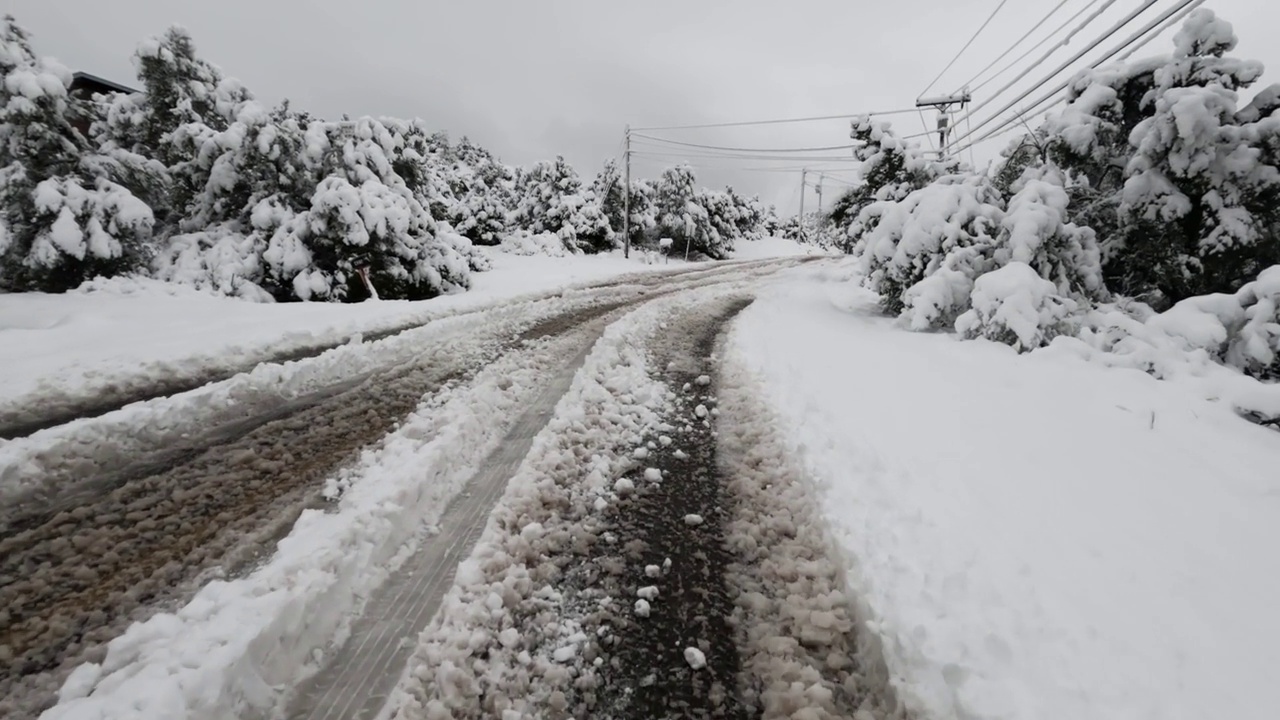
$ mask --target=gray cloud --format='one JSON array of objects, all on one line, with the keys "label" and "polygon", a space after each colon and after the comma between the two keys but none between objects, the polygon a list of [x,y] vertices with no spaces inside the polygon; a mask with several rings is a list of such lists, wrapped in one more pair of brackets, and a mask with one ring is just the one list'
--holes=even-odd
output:
[{"label": "gray cloud", "polygon": [[[586,177],[619,152],[623,127],[831,114],[908,106],[996,4],[993,0],[899,0],[895,2],[800,0],[786,3],[751,0],[652,0],[643,4],[580,0],[371,1],[359,4],[334,0],[223,0],[217,3],[161,0],[58,0],[7,0],[8,10],[35,34],[37,49],[71,66],[125,82],[134,76],[129,58],[138,41],[176,22],[190,28],[201,54],[241,80],[266,103],[289,97],[296,107],[330,118],[343,113],[419,117],[456,137],[469,136],[511,162],[525,163],[562,154]],[[684,141],[747,147],[835,145],[847,140],[847,122],[818,123],[667,133]],[[1011,2],[934,90],[951,90],[999,54],[1057,2]],[[1272,41],[1280,9],[1252,0],[1220,0],[1209,5],[1236,25],[1242,56],[1261,59],[1280,80],[1280,49]],[[725,161],[700,159],[699,175],[706,184],[732,184],[792,212],[797,204],[799,175],[725,168]],[[1137,3],[1121,2],[1070,47],[1078,47]],[[662,163],[637,159],[634,169],[641,176],[659,173]],[[920,118],[910,115],[894,119],[903,132],[919,132]],[[1167,53],[1168,39],[1157,39],[1142,52]],[[1064,18],[1087,1],[1073,0],[1056,18]],[[768,163],[747,161],[738,165],[757,168]],[[999,149],[986,146],[979,161]]]}]

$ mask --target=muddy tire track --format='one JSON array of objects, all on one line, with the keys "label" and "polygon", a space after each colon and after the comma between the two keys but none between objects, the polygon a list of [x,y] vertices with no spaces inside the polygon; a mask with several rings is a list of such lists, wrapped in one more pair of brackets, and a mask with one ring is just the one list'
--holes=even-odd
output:
[{"label": "muddy tire track", "polygon": [[[676,431],[652,438],[643,463],[661,472],[661,481],[639,485],[635,493],[615,506],[605,521],[619,542],[596,547],[601,550],[622,548],[622,555],[596,557],[595,562],[612,570],[607,594],[645,602],[644,611],[631,610],[613,618],[615,643],[608,650],[598,694],[603,711],[617,718],[748,718],[750,710],[741,701],[738,685],[741,665],[732,618],[735,597],[723,574],[732,559],[725,543],[726,499],[715,461],[716,443],[712,426],[716,404],[712,389],[712,354],[716,339],[725,324],[752,301],[744,296],[683,313],[669,325],[680,328],[656,342],[653,365],[675,393],[675,406],[666,421]],[[689,656],[691,647],[701,656]]]},{"label": "muddy tire track", "polygon": [[324,479],[395,428],[424,398],[447,384],[461,382],[506,351],[532,339],[570,330],[618,308],[614,304],[584,306],[530,327],[506,343],[485,342],[429,348],[412,363],[369,377],[355,386],[277,418],[239,428],[210,447],[196,449],[144,471],[99,479],[54,510],[43,508],[16,520],[0,542],[0,661],[8,669],[0,679],[0,712],[34,713],[50,705],[53,691],[75,664],[101,659],[107,643],[130,623],[180,604],[208,579],[240,573],[274,548],[274,540],[286,533],[304,507],[318,503]]}]

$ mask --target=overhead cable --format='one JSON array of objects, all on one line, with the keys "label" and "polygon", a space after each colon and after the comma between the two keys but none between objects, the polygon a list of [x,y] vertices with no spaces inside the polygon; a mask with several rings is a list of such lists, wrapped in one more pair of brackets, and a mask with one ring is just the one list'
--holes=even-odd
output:
[{"label": "overhead cable", "polygon": [[[1061,0],[1030,29],[1002,53],[979,71],[972,77],[959,85],[956,92],[960,92],[964,88],[968,86],[984,73],[1008,55],[1056,13],[1060,9],[1071,0]],[[1098,0],[1091,0],[1095,2]]]},{"label": "overhead cable", "polygon": [[848,113],[836,115],[815,116],[760,120],[661,126],[637,127],[631,129],[637,132],[736,127],[780,124],[849,119],[861,116],[881,116],[903,114],[915,112],[914,108],[892,110]]},{"label": "overhead cable", "polygon": [[921,91],[920,95],[927,93],[955,63],[972,44],[982,32],[990,23],[1007,2],[1007,0],[1001,0],[996,7],[978,29],[957,53],[928,85]]},{"label": "overhead cable", "polygon": [[[1089,69],[1096,68],[1126,50],[1130,50],[1125,57],[1138,49],[1168,28],[1171,24],[1203,4],[1206,0],[1183,0],[1180,4],[1164,12],[1124,40],[1117,46],[1089,65]],[[1034,111],[1041,105],[1051,99],[1071,83],[1070,77],[1032,103],[1024,107],[1013,117],[957,150],[957,152],[989,139],[999,132],[1018,122],[1030,113],[1037,114],[1042,111]],[[1001,110],[977,125],[964,135],[956,139],[957,144],[973,135],[975,131],[997,117],[1051,78],[1046,78]],[[1066,98],[1060,98],[1052,104],[1061,102]]]},{"label": "overhead cable", "polygon": [[[1041,47],[1101,0],[1092,0],[1043,38],[1025,51],[1017,58],[971,89],[971,92],[977,92],[1011,69],[1018,66],[1027,56]],[[1107,0],[1106,6],[1100,9],[1082,24],[1074,29],[1064,38],[1054,45],[1046,55],[1041,58],[1040,63],[1058,49],[1068,44],[1076,32],[1085,27],[1117,0]]]},{"label": "overhead cable", "polygon": [[708,145],[678,141],[637,133],[632,133],[631,137],[658,142],[668,145],[731,152],[778,153],[814,152],[851,149],[856,146],[852,144],[818,147],[782,148],[744,148]]},{"label": "overhead cable", "polygon": [[[1041,80],[982,121],[974,122],[974,129],[952,142],[957,142],[970,136],[975,132],[991,122],[1036,90],[1052,80],[1090,51],[1117,33],[1144,11],[1155,4],[1158,0],[1145,0],[1140,7],[1132,11],[1097,38],[1045,76]],[[1006,85],[1002,90],[970,110],[965,117],[969,118],[996,99],[1010,85]],[[1167,17],[1179,8],[1167,12],[1154,23],[1143,30],[1139,30],[1139,35]],[[1090,66],[1094,67],[1127,47],[1127,44]],[[1067,86],[1069,80],[1064,82],[1049,95]],[[1024,76],[1030,68],[1016,77],[1014,82]],[[1194,0],[1184,0],[1184,5]]]}]

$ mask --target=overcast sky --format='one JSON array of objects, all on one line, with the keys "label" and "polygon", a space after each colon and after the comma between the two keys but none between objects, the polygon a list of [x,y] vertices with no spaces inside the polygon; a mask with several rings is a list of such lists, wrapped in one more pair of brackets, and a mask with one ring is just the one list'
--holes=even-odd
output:
[{"label": "overcast sky", "polygon": [[[652,0],[622,3],[605,0],[364,0],[225,0],[218,2],[164,0],[3,0],[0,5],[33,33],[37,53],[54,56],[69,66],[131,85],[134,75],[130,57],[138,42],[176,22],[191,30],[200,55],[240,80],[268,105],[288,97],[295,107],[323,117],[381,115],[422,118],[456,138],[465,134],[513,164],[564,155],[586,179],[608,158],[620,156],[624,125],[644,126],[839,114],[908,107],[979,26],[1000,0]],[[930,93],[954,91],[1040,20],[1060,0],[1011,0]],[[848,121],[661,133],[681,141],[741,147],[796,147],[847,144]],[[1209,0],[1207,5],[1236,26],[1240,56],[1262,60],[1270,68],[1262,82],[1280,81],[1280,6],[1265,0]],[[744,169],[727,169],[723,160],[697,160],[702,184],[735,186],[793,213],[798,204],[799,174],[757,171],[769,162],[738,162]],[[1027,77],[1021,87],[1039,79],[1142,1],[1118,0],[1097,22]],[[1069,0],[1023,47],[1057,27],[1091,0]],[[1162,0],[1145,16],[1098,48],[1104,52],[1174,0]],[[632,170],[643,177],[657,175],[665,161],[637,157]],[[918,115],[891,118],[903,134],[922,131]],[[1143,48],[1142,55],[1168,52],[1166,36]],[[1017,74],[1016,69],[983,90],[991,93]],[[827,179],[829,202],[839,184]],[[1021,47],[996,68],[1022,53]]]}]

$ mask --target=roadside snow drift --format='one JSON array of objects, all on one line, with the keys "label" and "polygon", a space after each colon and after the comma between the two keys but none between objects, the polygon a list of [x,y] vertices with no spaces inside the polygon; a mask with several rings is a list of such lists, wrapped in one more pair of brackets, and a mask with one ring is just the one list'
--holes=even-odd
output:
[{"label": "roadside snow drift", "polygon": [[421,301],[386,301],[355,303],[296,303],[262,304],[207,294],[183,285],[144,279],[117,279],[92,283],[80,290],[58,295],[40,293],[0,294],[0,390],[0,419],[30,403],[60,401],[147,385],[176,377],[199,377],[208,373],[233,371],[274,356],[316,346],[344,342],[353,335],[376,333],[422,323],[449,313],[475,309],[520,296],[540,294],[638,272],[674,270],[677,266],[652,266],[618,256],[520,257],[494,252],[492,271],[474,274],[472,291]]},{"label": "roadside snow drift", "polygon": [[[1280,434],[1242,421],[1215,389],[1240,396],[1243,386],[1210,372],[1166,375],[1167,380],[1083,360],[1070,343],[1018,357],[1008,346],[905,331],[875,313],[875,298],[830,265],[793,271],[743,313],[730,340],[730,359],[757,374],[759,390],[781,418],[790,443],[819,483],[820,504],[844,550],[849,583],[867,627],[879,637],[894,685],[907,705],[928,720],[1130,720],[1134,718],[1272,718],[1280,704],[1280,558]],[[1262,394],[1275,390],[1242,378]]]}]

